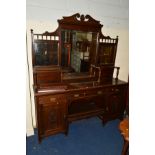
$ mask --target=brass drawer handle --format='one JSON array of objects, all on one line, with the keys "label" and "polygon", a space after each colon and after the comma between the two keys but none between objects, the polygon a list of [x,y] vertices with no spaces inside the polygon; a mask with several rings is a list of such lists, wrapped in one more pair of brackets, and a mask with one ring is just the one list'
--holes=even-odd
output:
[{"label": "brass drawer handle", "polygon": [[119,92],[119,89],[114,90],[117,92]]},{"label": "brass drawer handle", "polygon": [[106,107],[106,111],[109,111],[109,109],[110,108]]},{"label": "brass drawer handle", "polygon": [[67,117],[64,113],[64,120],[68,119],[67,118]]},{"label": "brass drawer handle", "polygon": [[112,88],[111,90],[117,92],[119,92],[119,89],[117,87],[116,89]]},{"label": "brass drawer handle", "polygon": [[99,95],[104,93],[101,91],[97,91],[98,96]]},{"label": "brass drawer handle", "polygon": [[74,97],[79,97],[79,94],[74,94]]},{"label": "brass drawer handle", "polygon": [[51,102],[55,102],[56,100],[56,98],[51,97],[50,100]]}]

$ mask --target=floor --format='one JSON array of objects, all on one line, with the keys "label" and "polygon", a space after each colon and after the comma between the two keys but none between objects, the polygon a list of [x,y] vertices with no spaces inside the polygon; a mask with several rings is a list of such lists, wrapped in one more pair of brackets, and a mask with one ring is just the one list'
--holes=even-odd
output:
[{"label": "floor", "polygon": [[63,134],[59,134],[48,137],[43,139],[40,145],[38,142],[37,135],[37,130],[35,130],[35,135],[30,137],[27,137],[26,143],[27,143],[26,149],[27,155],[120,155],[121,153],[122,148],[123,144],[123,139],[118,129],[119,120],[114,120],[109,122],[104,126],[102,125],[102,121],[98,118],[97,117],[93,118],[85,119],[71,123],[69,127],[69,132],[67,137]]}]

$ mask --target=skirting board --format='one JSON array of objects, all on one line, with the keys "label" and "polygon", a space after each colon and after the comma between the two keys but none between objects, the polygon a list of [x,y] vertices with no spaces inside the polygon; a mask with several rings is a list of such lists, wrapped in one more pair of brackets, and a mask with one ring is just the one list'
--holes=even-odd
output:
[{"label": "skirting board", "polygon": [[27,129],[26,132],[27,137],[34,135],[34,129]]}]

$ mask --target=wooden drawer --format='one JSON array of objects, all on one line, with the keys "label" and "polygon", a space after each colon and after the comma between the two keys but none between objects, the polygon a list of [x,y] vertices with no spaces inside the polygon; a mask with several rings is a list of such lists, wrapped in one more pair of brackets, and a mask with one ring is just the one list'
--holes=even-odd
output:
[{"label": "wooden drawer", "polygon": [[94,96],[103,95],[106,91],[106,89],[96,89],[98,90],[93,90],[85,91],[85,96]]},{"label": "wooden drawer", "polygon": [[124,89],[124,87],[122,86],[116,86],[112,87],[108,87],[97,89],[87,90],[83,90],[75,92],[71,93],[73,92],[70,93],[68,97],[71,99],[83,98],[84,97],[98,96],[103,95],[109,93],[121,93]]},{"label": "wooden drawer", "polygon": [[85,91],[81,91],[74,93],[70,94],[69,97],[73,99],[85,97],[89,96],[93,96],[102,95],[104,92],[104,90],[83,90]]},{"label": "wooden drawer", "polygon": [[71,94],[69,94],[68,98],[71,100],[76,100],[77,99],[90,97],[103,95],[105,91],[104,89],[102,90],[103,89],[99,90],[85,90],[77,92],[75,92]]},{"label": "wooden drawer", "polygon": [[116,86],[112,87],[106,87],[98,89],[92,90],[88,90],[84,92],[85,96],[94,95],[101,95],[107,93],[105,94],[110,93],[118,93],[123,91],[125,87],[123,86]]},{"label": "wooden drawer", "polygon": [[118,86],[114,86],[116,87],[110,87],[106,88],[106,91],[109,93],[117,93],[122,92],[123,89],[124,91],[124,87]]},{"label": "wooden drawer", "polygon": [[39,98],[39,104],[47,104],[47,103],[51,105],[64,105],[65,102],[66,104],[65,100],[66,102],[66,97],[63,95],[51,95],[47,96],[43,96]]},{"label": "wooden drawer", "polygon": [[99,89],[93,90],[89,90],[84,92],[84,96],[98,96],[110,93],[122,93],[123,92],[125,87],[121,86],[123,87],[119,86],[114,86],[116,87],[107,87]]},{"label": "wooden drawer", "polygon": [[121,90],[121,88],[117,87],[112,87],[114,88],[110,88],[109,91],[112,92],[120,92]]},{"label": "wooden drawer", "polygon": [[47,71],[45,72],[41,73],[43,72],[39,73],[41,72],[37,72],[35,76],[36,76],[36,83],[39,84],[50,83],[61,82],[61,72],[59,71]]},{"label": "wooden drawer", "polygon": [[77,98],[84,97],[84,91],[80,92],[82,91],[78,92],[75,92],[71,94],[69,94],[69,97],[72,98]]}]

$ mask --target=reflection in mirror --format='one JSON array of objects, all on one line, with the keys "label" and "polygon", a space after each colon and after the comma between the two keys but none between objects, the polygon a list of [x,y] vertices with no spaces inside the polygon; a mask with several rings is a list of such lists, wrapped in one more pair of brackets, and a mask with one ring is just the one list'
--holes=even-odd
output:
[{"label": "reflection in mirror", "polygon": [[106,43],[100,43],[99,45],[98,56],[99,54],[98,60],[98,64],[105,64],[103,65],[109,64],[113,64],[114,60],[113,59],[115,54],[115,50],[116,46],[115,48],[114,44]]},{"label": "reflection in mirror", "polygon": [[42,40],[35,40],[33,45],[34,49],[35,58],[35,62],[34,62],[36,66],[42,66],[53,65],[57,65],[58,63],[58,41]]},{"label": "reflection in mirror", "polygon": [[67,67],[70,68],[70,71],[75,72],[88,72],[91,64],[95,63],[96,52],[97,42],[97,33],[89,32],[84,32],[72,30],[62,30],[61,33],[61,52],[62,50],[61,57],[61,64],[63,67]]}]

